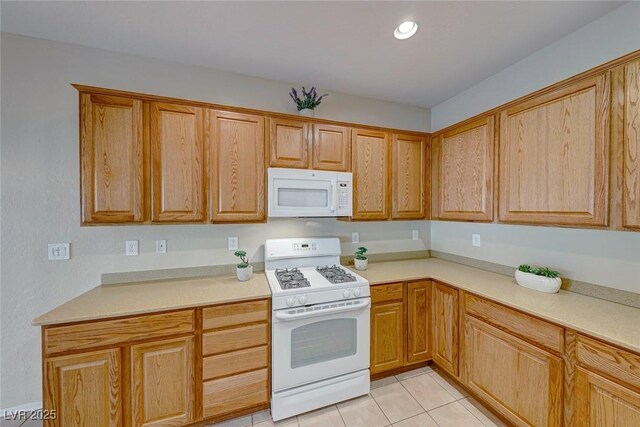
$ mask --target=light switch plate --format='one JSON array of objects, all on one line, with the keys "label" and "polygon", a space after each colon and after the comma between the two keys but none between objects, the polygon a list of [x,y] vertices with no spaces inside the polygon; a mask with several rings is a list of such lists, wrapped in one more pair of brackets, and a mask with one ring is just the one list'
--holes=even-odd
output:
[{"label": "light switch plate", "polygon": [[125,252],[126,256],[137,256],[138,254],[138,240],[130,240],[126,241],[126,247]]},{"label": "light switch plate", "polygon": [[481,245],[481,238],[479,234],[472,234],[472,246],[476,247],[480,247]]},{"label": "light switch plate", "polygon": [[70,243],[54,243],[52,244],[48,244],[48,260],[66,260],[70,259]]},{"label": "light switch plate", "polygon": [[360,239],[359,232],[352,232],[352,243],[359,243],[360,241]]},{"label": "light switch plate", "polygon": [[228,249],[229,251],[234,250],[238,250],[239,246],[239,241],[238,237],[228,237]]},{"label": "light switch plate", "polygon": [[167,241],[165,240],[156,240],[156,253],[161,254],[163,254],[167,252]]},{"label": "light switch plate", "polygon": [[419,240],[419,230],[412,230],[412,240]]}]

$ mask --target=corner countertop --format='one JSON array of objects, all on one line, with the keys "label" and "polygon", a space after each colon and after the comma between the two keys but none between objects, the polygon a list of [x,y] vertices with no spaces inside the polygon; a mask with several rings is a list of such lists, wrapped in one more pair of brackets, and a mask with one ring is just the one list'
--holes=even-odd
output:
[{"label": "corner countertop", "polygon": [[[562,290],[556,294],[546,294],[518,286],[513,277],[506,276],[436,258],[370,263],[367,271],[357,272],[369,280],[372,285],[423,279],[432,279],[475,294],[568,328],[578,331],[640,353],[640,309],[626,306]],[[234,275],[228,275],[99,286],[33,320],[33,325],[50,325],[187,308],[271,297],[271,293],[264,273],[255,273],[249,282],[238,282]]]},{"label": "corner countertop", "polygon": [[235,275],[225,275],[183,279],[175,279],[107,285],[99,286],[73,299],[33,320],[34,325],[49,325],[142,314],[161,311],[173,310],[271,297],[271,292],[264,273],[256,273],[249,281],[239,282]]},{"label": "corner countertop", "polygon": [[435,258],[419,260],[410,260],[379,263],[371,263],[366,271],[357,272],[370,281],[372,285],[397,281],[406,281],[429,278],[475,294],[565,327],[572,329],[640,353],[640,309],[561,290],[558,294],[543,293],[518,286],[514,278]]}]

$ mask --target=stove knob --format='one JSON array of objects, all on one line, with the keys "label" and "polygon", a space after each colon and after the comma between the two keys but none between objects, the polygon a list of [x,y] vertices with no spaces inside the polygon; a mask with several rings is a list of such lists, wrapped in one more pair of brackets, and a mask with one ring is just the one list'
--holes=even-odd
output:
[{"label": "stove knob", "polygon": [[360,289],[356,288],[353,292],[353,293],[355,297],[359,297],[361,293]]},{"label": "stove knob", "polygon": [[290,298],[287,298],[286,302],[287,306],[293,306],[295,302],[295,301],[293,297],[288,297]]},{"label": "stove knob", "polygon": [[307,299],[308,298],[304,295],[303,295],[299,297],[298,296],[298,301],[299,303],[304,305],[306,303]]},{"label": "stove knob", "polygon": [[344,290],[343,294],[344,298],[349,298],[351,295],[349,290],[347,289],[348,290]]}]

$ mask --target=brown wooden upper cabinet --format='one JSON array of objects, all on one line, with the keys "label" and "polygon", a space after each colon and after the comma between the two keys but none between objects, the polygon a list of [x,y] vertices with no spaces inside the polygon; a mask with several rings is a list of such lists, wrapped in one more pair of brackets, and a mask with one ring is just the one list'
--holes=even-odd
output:
[{"label": "brown wooden upper cabinet", "polygon": [[269,167],[302,168],[310,168],[320,170],[343,171],[349,171],[351,167],[351,148],[349,131],[347,127],[325,124],[311,124],[305,121],[276,118],[269,118]]},{"label": "brown wooden upper cabinet", "polygon": [[608,73],[603,73],[536,96],[500,112],[500,157],[499,180],[500,196],[499,219],[504,222],[597,226],[607,225],[608,201],[609,104],[610,81]]},{"label": "brown wooden upper cabinet", "polygon": [[359,220],[386,220],[390,217],[389,181],[390,147],[388,134],[384,132],[355,129],[352,132],[353,203],[353,212],[352,219]]},{"label": "brown wooden upper cabinet", "polygon": [[494,115],[485,117],[452,129],[439,135],[432,139],[434,188],[433,193],[433,216],[444,220],[489,221],[493,220],[493,183],[494,141]]},{"label": "brown wooden upper cabinet", "polygon": [[640,229],[640,59],[626,65],[624,71],[625,76],[624,93],[624,99],[623,164],[623,227]]},{"label": "brown wooden upper cabinet", "polygon": [[82,220],[82,224],[105,223],[140,222],[144,220],[143,127],[143,109],[141,101],[125,97],[80,93],[81,115],[80,129]]},{"label": "brown wooden upper cabinet", "polygon": [[211,186],[211,196],[210,219],[214,222],[256,222],[265,220],[265,175],[264,171],[265,157],[264,137],[265,127],[265,120],[263,116],[215,110],[208,110],[208,125],[211,138],[211,148],[209,169]]},{"label": "brown wooden upper cabinet", "polygon": [[426,181],[429,162],[427,141],[425,137],[408,135],[394,134],[392,138],[392,219],[422,219],[427,216],[426,189],[427,191]]},{"label": "brown wooden upper cabinet", "polygon": [[275,118],[269,118],[269,163],[271,167],[296,168],[307,168],[309,164],[308,156],[309,148],[309,124],[303,121]]},{"label": "brown wooden upper cabinet", "polygon": [[312,169],[339,171],[345,172],[351,170],[351,147],[349,131],[346,127],[324,124],[313,124],[313,154]]},{"label": "brown wooden upper cabinet", "polygon": [[203,112],[202,108],[166,103],[153,102],[149,104],[149,134],[151,150],[151,180],[152,184],[151,219],[155,222],[201,222],[205,220],[206,197],[205,184],[205,143],[203,133]]}]

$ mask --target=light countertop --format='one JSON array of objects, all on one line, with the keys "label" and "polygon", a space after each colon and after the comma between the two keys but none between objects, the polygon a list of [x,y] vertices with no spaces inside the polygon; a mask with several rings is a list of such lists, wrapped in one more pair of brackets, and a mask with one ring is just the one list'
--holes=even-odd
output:
[{"label": "light countertop", "polygon": [[[367,271],[357,272],[373,284],[429,278],[487,298],[557,324],[616,344],[640,353],[640,309],[630,307],[562,290],[556,294],[546,294],[518,286],[514,278],[435,258],[413,260],[370,263]],[[255,273],[249,282],[238,282],[234,275],[230,275],[99,286],[33,320],[34,325],[49,325],[194,307],[271,297],[270,290],[264,273]]]},{"label": "light countertop", "polygon": [[99,286],[79,296],[33,320],[33,325],[48,325],[148,313],[169,310],[173,310],[271,297],[271,292],[264,273],[256,273],[248,282],[239,282],[235,275],[225,275],[196,278],[164,280]]}]

